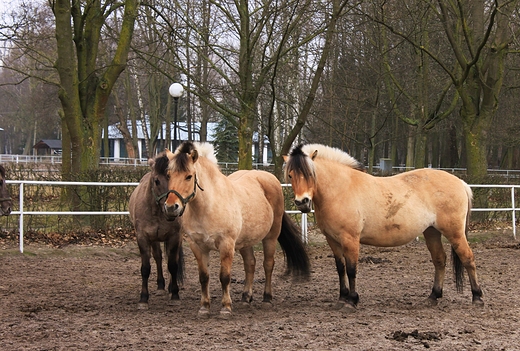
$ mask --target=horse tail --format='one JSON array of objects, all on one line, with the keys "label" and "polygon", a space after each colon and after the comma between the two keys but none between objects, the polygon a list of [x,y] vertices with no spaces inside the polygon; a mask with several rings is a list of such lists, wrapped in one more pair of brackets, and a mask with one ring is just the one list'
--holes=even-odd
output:
[{"label": "horse tail", "polygon": [[[176,278],[178,285],[182,285],[184,281],[185,275],[185,267],[183,247],[182,242],[179,244],[178,251],[177,267]],[[164,245],[164,251],[169,253],[167,243],[165,240]]]},{"label": "horse tail", "polygon": [[182,285],[184,283],[185,273],[185,268],[184,255],[182,242],[179,246],[179,256],[178,260],[177,279],[178,283]]},{"label": "horse tail", "polygon": [[287,266],[286,274],[291,274],[297,277],[307,279],[310,277],[310,261],[304,244],[301,239],[300,231],[296,224],[291,219],[288,214],[284,212],[282,223],[281,232],[278,238],[278,241],[284,253]]},{"label": "horse tail", "polygon": [[[463,292],[464,272],[464,267],[459,257],[455,251],[452,246],[452,260],[454,276],[456,287],[458,292]],[[469,223],[471,212],[473,195],[470,187],[464,182],[463,182],[465,190],[467,195],[468,205],[467,214],[466,212],[465,235],[467,241],[469,229]]]}]

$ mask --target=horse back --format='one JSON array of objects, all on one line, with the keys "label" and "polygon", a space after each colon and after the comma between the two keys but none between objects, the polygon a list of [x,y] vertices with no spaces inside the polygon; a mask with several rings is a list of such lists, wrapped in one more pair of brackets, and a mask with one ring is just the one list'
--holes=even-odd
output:
[{"label": "horse back", "polygon": [[262,240],[268,232],[275,236],[279,235],[283,215],[285,211],[283,194],[280,182],[275,176],[268,172],[257,170],[243,170],[231,174],[228,178],[234,189],[236,199],[239,203],[242,220],[241,230],[237,242],[237,246],[249,246],[253,243]]},{"label": "horse back", "polygon": [[274,175],[268,172],[259,170],[240,170],[229,175],[228,178],[231,182],[237,191],[237,195],[245,204],[250,203],[256,199],[264,200],[264,199],[273,205],[283,204],[283,194],[280,182]]}]

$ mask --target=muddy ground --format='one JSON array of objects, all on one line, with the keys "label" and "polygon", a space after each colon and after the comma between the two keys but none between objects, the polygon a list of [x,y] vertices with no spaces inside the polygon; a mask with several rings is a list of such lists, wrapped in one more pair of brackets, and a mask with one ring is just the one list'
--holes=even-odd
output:
[{"label": "muddy ground", "polygon": [[309,282],[296,284],[283,276],[283,255],[279,251],[274,279],[274,303],[271,309],[264,309],[261,302],[263,287],[262,252],[258,250],[254,301],[249,307],[239,305],[244,275],[240,255],[235,256],[232,289],[234,312],[229,321],[219,318],[220,298],[217,257],[213,254],[211,264],[212,313],[209,319],[200,319],[197,315],[200,292],[195,262],[190,250],[186,247],[186,277],[179,302],[171,302],[168,296],[154,290],[155,269],[152,270],[149,310],[137,310],[140,287],[140,261],[136,244],[132,240],[115,245],[75,244],[58,248],[35,242],[26,245],[24,255],[17,251],[17,242],[0,241],[0,350],[314,350],[520,350],[520,244],[513,240],[510,230],[489,233],[481,232],[470,234],[486,305],[482,308],[473,307],[468,282],[463,294],[457,293],[448,267],[443,299],[436,307],[427,307],[424,302],[430,291],[433,278],[433,268],[424,241],[419,241],[397,248],[362,247],[358,275],[359,307],[354,313],[334,309],[338,293],[337,277],[329,248],[320,235],[313,235],[308,248],[312,263],[312,276]]}]

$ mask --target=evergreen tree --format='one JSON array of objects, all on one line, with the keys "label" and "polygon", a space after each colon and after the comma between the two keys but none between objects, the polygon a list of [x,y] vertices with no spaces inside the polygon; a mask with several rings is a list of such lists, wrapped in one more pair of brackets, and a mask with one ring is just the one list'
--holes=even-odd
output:
[{"label": "evergreen tree", "polygon": [[225,118],[221,118],[216,127],[215,140],[215,149],[217,158],[219,162],[238,162],[238,152],[239,148],[238,137],[238,131],[236,127]]}]

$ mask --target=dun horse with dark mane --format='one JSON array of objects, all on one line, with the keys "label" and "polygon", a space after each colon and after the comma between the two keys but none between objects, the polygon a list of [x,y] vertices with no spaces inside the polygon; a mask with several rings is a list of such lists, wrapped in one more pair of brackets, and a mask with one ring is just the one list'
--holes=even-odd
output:
[{"label": "dun horse with dark mane", "polygon": [[12,205],[12,200],[9,192],[6,185],[6,173],[5,169],[1,164],[0,166],[0,214],[3,216],[7,216],[11,213]]},{"label": "dun horse with dark mane", "polygon": [[[467,184],[455,176],[440,170],[420,169],[388,177],[376,177],[361,171],[361,166],[354,158],[338,149],[316,144],[295,147],[286,159],[285,172],[293,187],[297,209],[305,213],[310,212],[313,204],[317,223],[334,253],[340,285],[340,294],[338,306],[356,306],[359,299],[356,289],[356,275],[360,244],[391,247],[406,244],[423,232],[435,269],[434,282],[429,301],[435,304],[442,295],[445,272],[446,255],[441,240],[442,234],[452,246],[452,258],[457,289],[462,292],[463,268],[467,270],[471,287],[473,304],[483,305],[482,292],[478,284],[474,256],[466,237],[472,199],[471,190]],[[349,287],[345,286],[347,275]]]},{"label": "dun horse with dark mane", "polygon": [[263,302],[270,305],[273,295],[271,284],[277,240],[284,251],[289,272],[305,276],[309,276],[309,261],[297,228],[285,212],[283,192],[279,180],[272,174],[262,171],[238,171],[227,177],[220,172],[211,144],[185,142],[179,146],[175,152],[167,154],[170,160],[168,172],[170,193],[165,202],[165,211],[170,218],[174,219],[182,215],[182,229],[186,234],[192,250],[197,260],[201,287],[201,305],[198,315],[209,316],[210,306],[208,262],[210,250],[217,250],[220,254],[220,281],[222,288],[222,304],[221,315],[226,318],[231,312],[232,303],[230,295],[231,268],[235,250],[238,250],[243,258],[245,273],[245,282],[242,297],[243,302],[250,303],[253,297],[253,279],[255,268],[255,257],[252,246],[261,241],[263,245],[265,280]]},{"label": "dun horse with dark mane", "polygon": [[157,284],[158,290],[165,290],[165,285],[162,266],[162,254],[160,243],[164,242],[170,279],[169,290],[172,300],[179,300],[179,282],[182,282],[184,271],[183,262],[182,239],[179,221],[173,222],[169,221],[163,212],[165,198],[168,194],[168,182],[166,176],[166,171],[168,164],[168,159],[163,152],[154,159],[150,160],[151,172],[144,175],[139,184],[130,197],[129,206],[130,218],[134,226],[141,257],[141,266],[142,286],[138,308],[147,308],[149,299],[148,282],[151,271],[150,259],[152,253],[157,265]]}]

